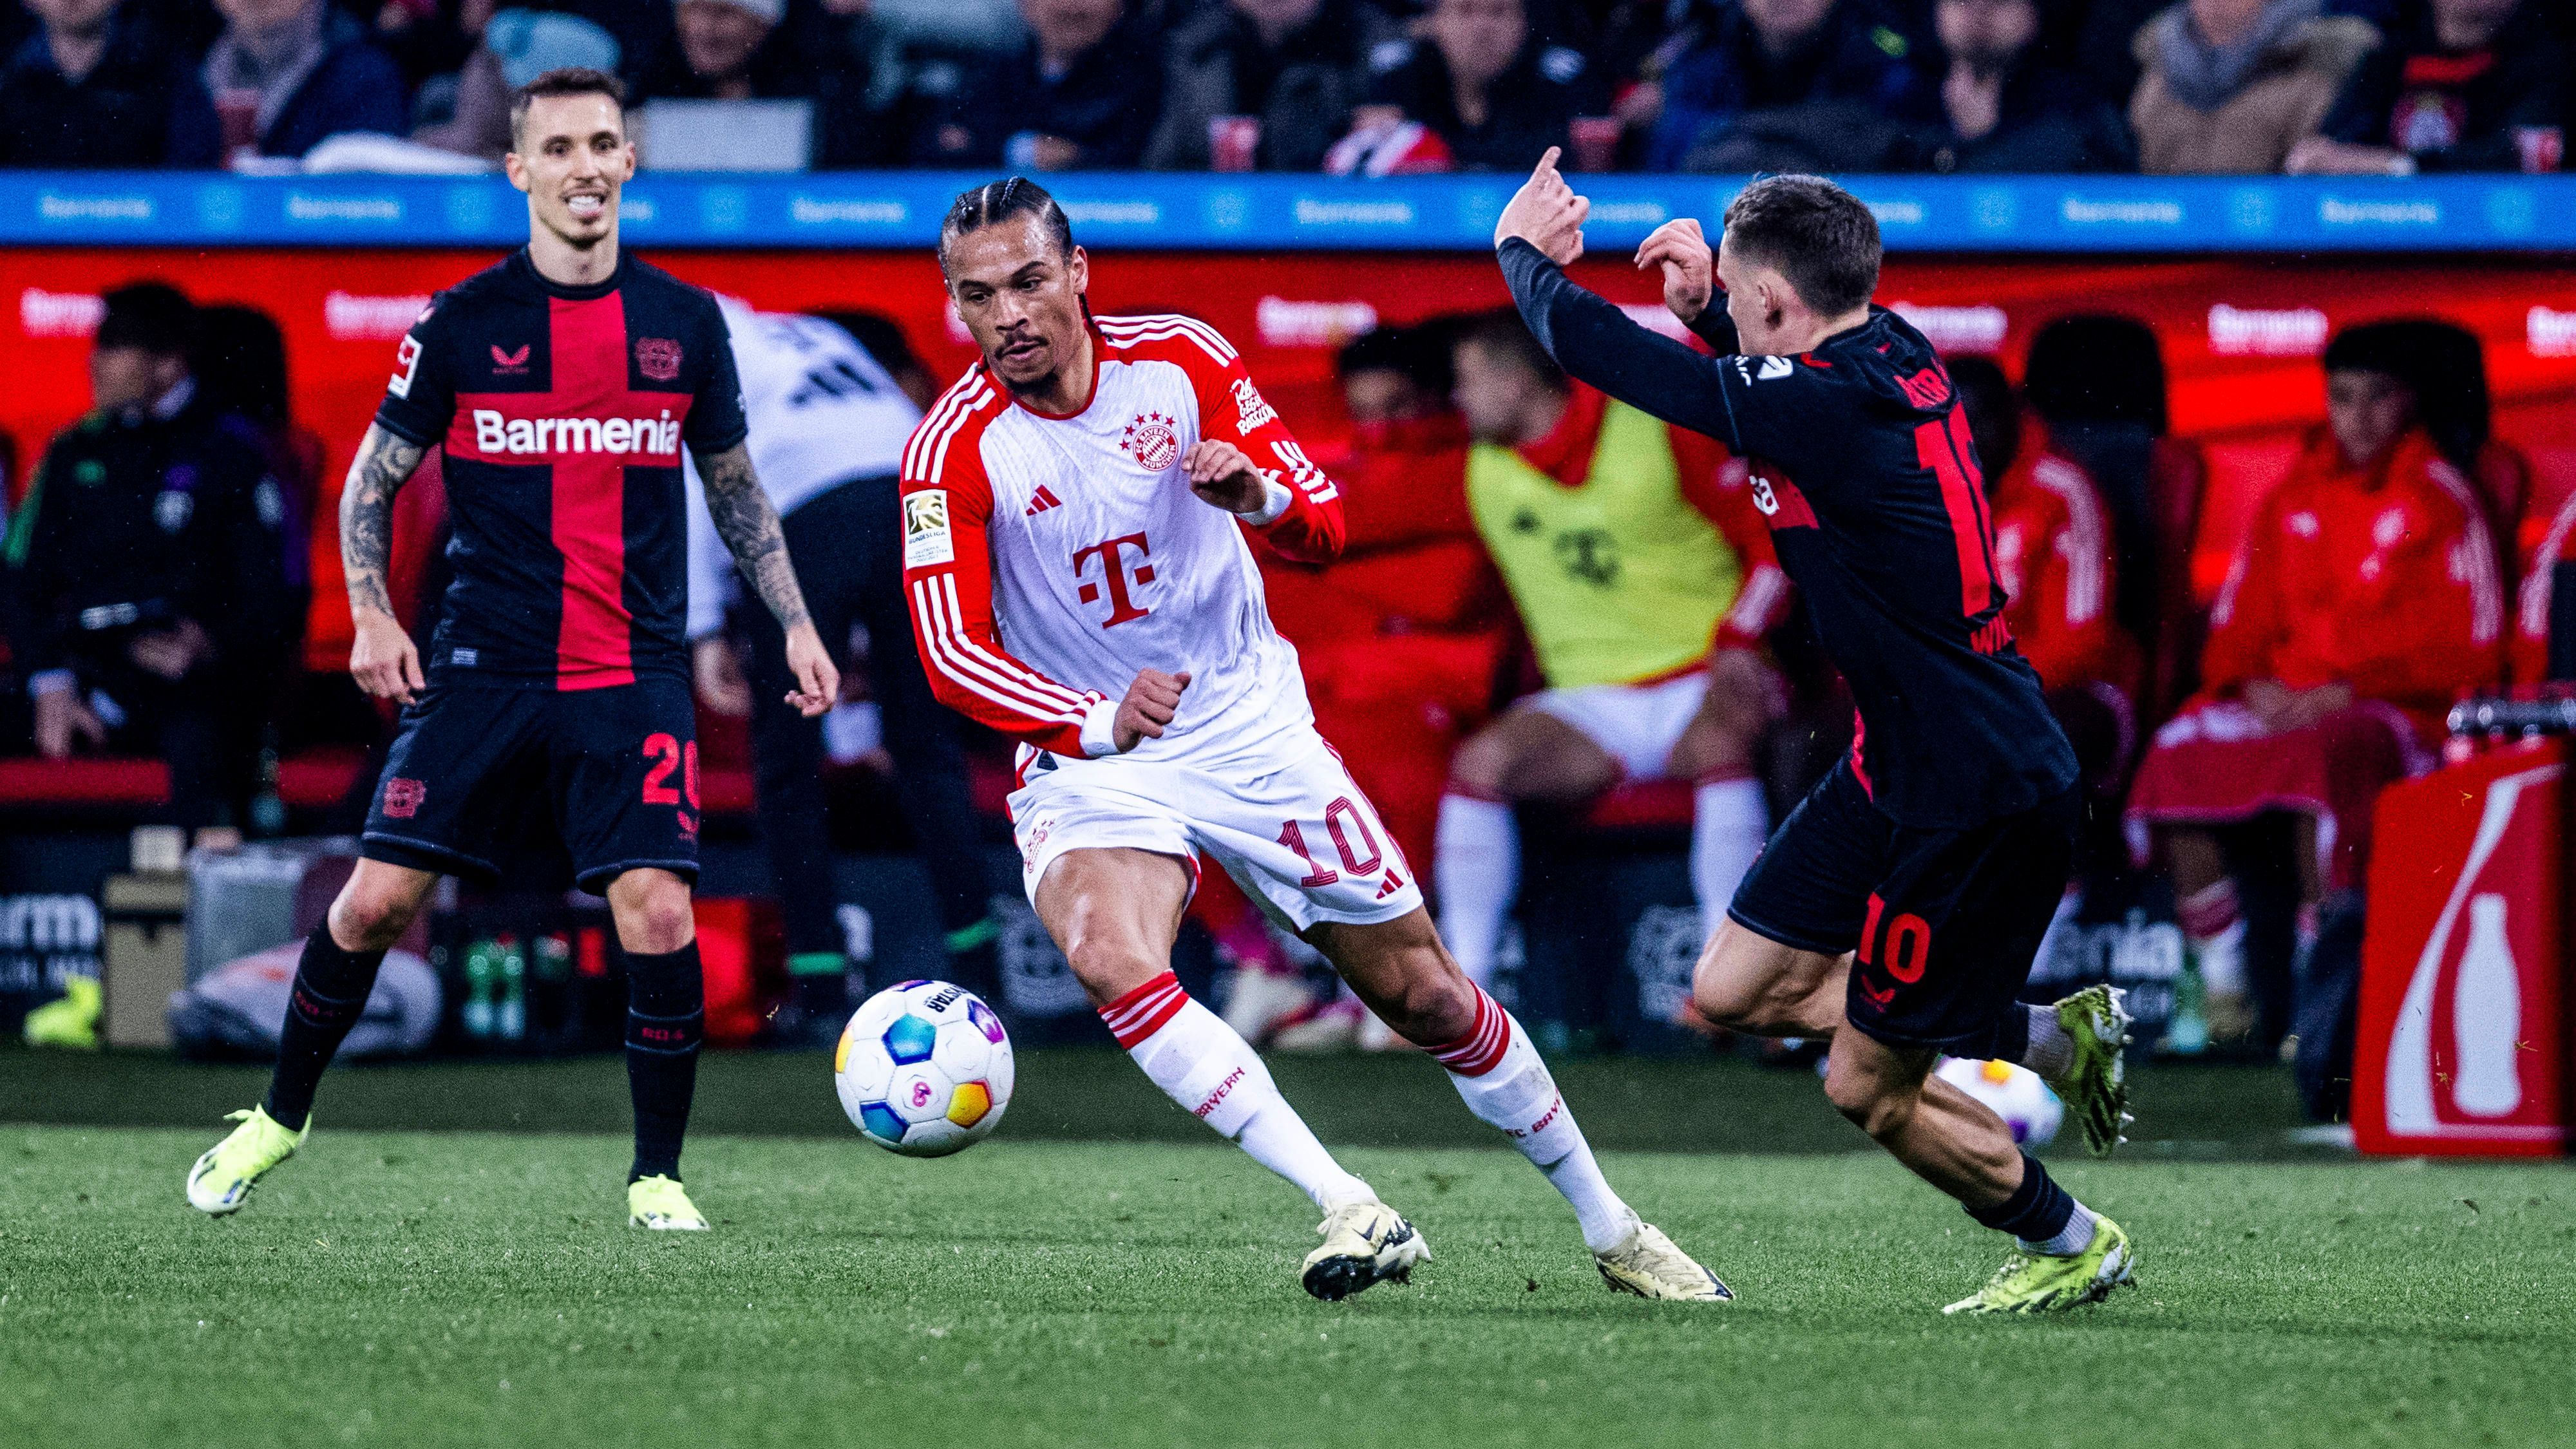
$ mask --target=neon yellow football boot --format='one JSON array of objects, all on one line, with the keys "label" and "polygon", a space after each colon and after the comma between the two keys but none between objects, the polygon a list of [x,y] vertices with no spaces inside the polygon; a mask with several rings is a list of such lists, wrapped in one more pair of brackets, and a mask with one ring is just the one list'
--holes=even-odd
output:
[{"label": "neon yellow football boot", "polygon": [[263,1105],[229,1114],[226,1119],[240,1124],[224,1139],[197,1159],[186,1179],[186,1194],[191,1205],[210,1215],[221,1216],[238,1210],[260,1178],[294,1153],[312,1130],[310,1116],[302,1130],[291,1132],[267,1115]]},{"label": "neon yellow football boot", "polygon": [[2078,1119],[2087,1148],[2095,1157],[2107,1156],[2125,1140],[2124,1129],[2133,1120],[2127,1110],[2124,1049],[2131,1041],[2131,1020],[2121,988],[2095,985],[2060,1000],[2053,1007],[2059,1023],[2073,1042],[2073,1060],[2065,1076],[2048,1082]]},{"label": "neon yellow football boot", "polygon": [[710,1225],[689,1197],[679,1181],[664,1175],[653,1175],[635,1181],[629,1184],[630,1226],[663,1231],[707,1231]]},{"label": "neon yellow football boot", "polygon": [[2036,1313],[2066,1310],[2104,1300],[2114,1288],[2133,1283],[2135,1254],[2127,1233],[2109,1218],[2097,1216],[2093,1237],[2081,1252],[2065,1257],[2031,1254],[2017,1248],[1977,1295],[1946,1306],[1943,1313]]}]

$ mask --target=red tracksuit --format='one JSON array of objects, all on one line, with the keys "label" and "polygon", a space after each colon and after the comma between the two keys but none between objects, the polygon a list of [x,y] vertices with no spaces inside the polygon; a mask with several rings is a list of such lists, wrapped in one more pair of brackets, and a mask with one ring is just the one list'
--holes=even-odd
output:
[{"label": "red tracksuit", "polygon": [[2115,589],[2115,557],[2107,510],[2089,474],[2075,462],[2048,450],[2035,418],[2024,422],[2025,446],[2012,468],[1993,486],[1989,497],[1997,572],[2010,597],[2005,614],[2016,643],[2051,692],[2105,682],[2126,691],[2133,689],[2136,660],[2133,647],[2115,622],[2110,607]]}]

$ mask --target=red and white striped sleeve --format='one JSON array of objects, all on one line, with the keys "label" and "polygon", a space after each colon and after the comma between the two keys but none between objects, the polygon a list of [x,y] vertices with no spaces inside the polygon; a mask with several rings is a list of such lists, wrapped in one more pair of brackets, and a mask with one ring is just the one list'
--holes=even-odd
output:
[{"label": "red and white striped sleeve", "polygon": [[906,445],[901,470],[905,586],[921,661],[935,697],[954,710],[1020,741],[1056,754],[1091,758],[1117,753],[1111,728],[1117,705],[1099,694],[1058,683],[1011,655],[999,641],[992,602],[992,555],[987,531],[994,499],[978,446],[982,425],[994,409],[999,392],[979,368],[934,404]]},{"label": "red and white striped sleeve", "polygon": [[1303,563],[1327,563],[1341,555],[1347,537],[1337,484],[1311,460],[1252,381],[1241,357],[1213,327],[1189,317],[1171,315],[1103,320],[1102,334],[1121,347],[1149,349],[1180,364],[1191,378],[1199,409],[1199,437],[1239,446],[1272,485],[1268,504],[1261,512],[1238,516],[1284,557]]}]

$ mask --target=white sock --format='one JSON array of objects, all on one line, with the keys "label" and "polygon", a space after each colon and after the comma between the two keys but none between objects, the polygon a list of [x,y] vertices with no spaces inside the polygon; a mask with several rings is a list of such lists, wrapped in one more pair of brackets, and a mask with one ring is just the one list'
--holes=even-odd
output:
[{"label": "white sock", "polygon": [[1769,825],[1767,806],[1759,781],[1749,778],[1709,781],[1696,787],[1690,873],[1707,932],[1713,935],[1724,921],[1734,893],[1766,843]]},{"label": "white sock", "polygon": [[1434,885],[1440,903],[1438,931],[1465,973],[1481,988],[1491,980],[1504,927],[1518,893],[1520,853],[1516,819],[1510,804],[1452,793],[1441,798],[1435,832]]},{"label": "white sock", "polygon": [[2212,937],[2192,940],[2204,988],[2207,992],[2230,995],[2243,995],[2247,989],[2245,951],[2247,926],[2240,918]]},{"label": "white sock", "polygon": [[2074,1256],[2090,1244],[2097,1216],[2079,1201],[2075,1205],[2067,1224],[2057,1235],[2042,1242],[2016,1238],[2016,1243],[2023,1251],[2038,1255],[2061,1257]]},{"label": "white sock", "polygon": [[1302,1189],[1317,1206],[1328,1211],[1341,1203],[1376,1199],[1369,1185],[1342,1169],[1280,1093],[1263,1063],[1241,1036],[1183,990],[1168,971],[1100,1009],[1099,1014],[1134,1061],[1166,1094],[1266,1167]]},{"label": "white sock", "polygon": [[2027,1043],[2019,1063],[2043,1078],[2053,1080],[2063,1076],[2072,1068],[2074,1060],[2074,1042],[2059,1020],[2054,1005],[2023,1005],[2028,1017]]},{"label": "white sock", "polygon": [[1639,1219],[1608,1184],[1543,1061],[1516,1020],[1479,989],[1475,1024],[1464,1038],[1429,1051],[1450,1072],[1453,1083],[1475,1117],[1503,1131],[1575,1209],[1587,1247],[1598,1253],[1618,1246],[1634,1229]]}]

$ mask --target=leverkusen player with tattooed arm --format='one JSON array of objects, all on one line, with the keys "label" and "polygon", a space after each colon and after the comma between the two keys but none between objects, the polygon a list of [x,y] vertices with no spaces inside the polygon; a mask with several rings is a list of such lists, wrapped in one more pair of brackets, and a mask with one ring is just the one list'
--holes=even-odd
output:
[{"label": "leverkusen player with tattooed arm", "polygon": [[[694,713],[684,621],[687,593],[681,447],[695,457],[715,524],[746,579],[783,626],[799,711],[819,716],[838,693],[838,675],[808,616],[774,509],[755,478],[727,327],[712,296],[620,251],[618,194],[637,166],[615,77],[567,69],[539,76],[514,97],[508,176],[528,196],[530,243],[507,259],[440,294],[403,340],[387,394],[353,462],[341,504],[342,549],[356,631],[350,670],[366,691],[405,705],[351,878],[303,949],[268,1096],[189,1172],[189,1202],[212,1215],[238,1210],[257,1181],[305,1141],[317,1078],[363,1010],[385,952],[415,919],[441,874],[494,877],[493,838],[529,797],[547,798],[582,887],[607,897],[626,964],[629,998],[626,1050],[636,1134],[627,1201],[633,1226],[702,1231],[708,1224],[680,1184],[678,1165],[703,1030],[703,987],[691,907],[699,830]],[[425,667],[385,588],[393,497],[431,446],[444,446],[455,578]]]}]

